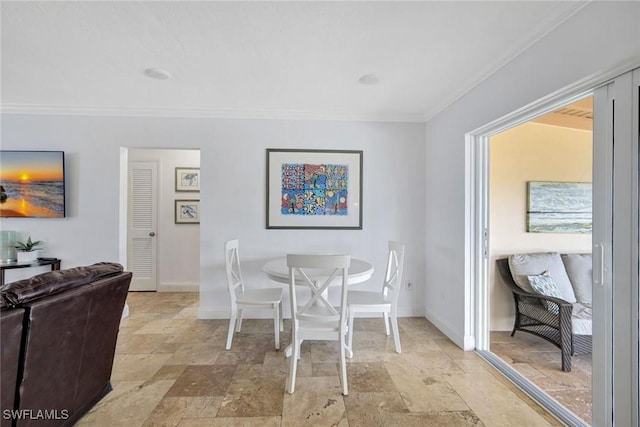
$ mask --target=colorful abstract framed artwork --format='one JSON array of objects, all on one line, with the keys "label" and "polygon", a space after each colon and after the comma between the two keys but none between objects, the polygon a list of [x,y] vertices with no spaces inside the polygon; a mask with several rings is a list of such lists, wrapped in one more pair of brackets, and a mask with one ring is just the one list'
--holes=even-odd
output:
[{"label": "colorful abstract framed artwork", "polygon": [[592,183],[566,182],[528,182],[527,225],[527,232],[546,233],[592,233]]},{"label": "colorful abstract framed artwork", "polygon": [[176,167],[175,170],[176,177],[175,178],[175,192],[200,192],[200,168]]},{"label": "colorful abstract framed artwork", "polygon": [[200,224],[200,200],[175,200],[175,224]]},{"label": "colorful abstract framed artwork", "polygon": [[362,198],[363,152],[352,150],[315,150],[267,149],[266,210],[266,229],[362,229]]}]

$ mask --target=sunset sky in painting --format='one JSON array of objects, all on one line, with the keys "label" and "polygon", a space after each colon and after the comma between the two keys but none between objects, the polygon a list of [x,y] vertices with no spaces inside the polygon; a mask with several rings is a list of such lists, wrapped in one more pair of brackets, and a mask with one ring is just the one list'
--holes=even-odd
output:
[{"label": "sunset sky in painting", "polygon": [[63,152],[29,151],[30,152],[21,151],[2,151],[0,154],[0,180],[5,181],[61,181],[63,178]]}]

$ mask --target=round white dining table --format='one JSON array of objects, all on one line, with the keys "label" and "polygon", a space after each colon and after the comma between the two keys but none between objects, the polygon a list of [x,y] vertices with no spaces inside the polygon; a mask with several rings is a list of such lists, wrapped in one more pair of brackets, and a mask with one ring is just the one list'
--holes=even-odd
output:
[{"label": "round white dining table", "polygon": [[[374,268],[371,263],[357,258],[352,258],[348,273],[347,283],[350,285],[361,283],[370,279],[374,272]],[[271,260],[264,264],[263,270],[271,280],[285,284],[289,283],[289,269],[287,265],[286,257],[282,257]],[[327,279],[333,270],[311,269],[304,269],[310,279],[319,282]],[[337,277],[332,284],[339,284],[341,278]]]}]

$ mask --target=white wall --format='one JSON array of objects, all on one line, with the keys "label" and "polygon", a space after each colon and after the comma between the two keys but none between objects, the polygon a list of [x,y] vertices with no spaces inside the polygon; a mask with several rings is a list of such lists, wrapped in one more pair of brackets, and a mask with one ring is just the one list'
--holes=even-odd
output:
[{"label": "white wall", "polygon": [[622,63],[640,57],[640,2],[591,2],[563,24],[427,123],[425,168],[427,175],[425,185],[426,201],[425,304],[427,317],[461,347],[473,342],[474,335],[472,313],[464,309],[470,302],[465,293],[465,135],[470,132],[540,98],[596,73],[615,68]]},{"label": "white wall", "polygon": [[200,229],[199,224],[175,224],[175,200],[200,199],[200,192],[175,192],[175,167],[200,167],[200,150],[167,150],[145,149],[130,149],[127,156],[129,161],[152,161],[158,163],[159,189],[158,193],[157,256],[157,291],[199,291]]},{"label": "white wall", "polygon": [[[67,162],[68,217],[63,219],[2,219],[2,228],[31,232],[34,236],[47,242],[47,254],[61,257],[65,268],[100,261],[119,261],[119,211],[120,147],[167,149],[200,149],[201,183],[200,270],[201,316],[228,317],[228,302],[224,272],[223,241],[239,237],[245,278],[250,286],[273,286],[261,271],[261,266],[267,259],[295,251],[345,252],[371,261],[377,269],[373,279],[363,286],[381,287],[388,239],[406,241],[405,278],[415,283],[413,291],[402,290],[399,301],[399,314],[424,316],[424,207],[425,153],[423,124],[313,121],[257,120],[239,120],[3,114],[1,131],[3,149],[57,149],[65,151]],[[265,230],[265,211],[266,148],[290,148],[355,149],[364,151],[363,209],[363,230]],[[15,280],[14,271],[6,280]]]},{"label": "white wall", "polygon": [[[592,132],[529,122],[506,131],[490,138],[490,265],[495,266],[495,260],[516,253],[555,251],[562,253],[591,252],[591,234],[545,233],[526,233],[527,181],[592,182]],[[512,294],[499,278],[493,267],[490,271],[490,331],[510,331],[513,326],[515,312]]]},{"label": "white wall", "polygon": [[[212,196],[202,203],[203,215],[211,220],[201,224],[202,252],[208,254],[201,257],[201,317],[227,317],[228,304],[223,261],[223,241],[238,237],[245,279],[253,286],[273,286],[262,272],[261,267],[266,260],[291,252],[343,252],[372,261],[377,271],[368,286],[381,288],[384,266],[386,262],[387,241],[391,239],[406,242],[405,279],[418,282],[415,291],[402,290],[399,302],[399,314],[423,316],[422,295],[423,273],[420,255],[424,256],[423,241],[424,194],[420,188],[425,176],[422,161],[424,157],[423,124],[406,124],[282,121],[241,121],[230,122],[219,135],[219,143],[201,147],[202,180],[213,187]],[[265,230],[265,185],[267,148],[330,148],[363,150],[363,230]]]}]

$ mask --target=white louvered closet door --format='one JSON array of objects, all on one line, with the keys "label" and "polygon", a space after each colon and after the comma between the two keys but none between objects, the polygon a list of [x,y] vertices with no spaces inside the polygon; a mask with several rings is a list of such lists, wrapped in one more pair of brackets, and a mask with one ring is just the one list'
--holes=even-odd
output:
[{"label": "white louvered closet door", "polygon": [[128,268],[133,274],[130,291],[157,291],[156,273],[157,269],[157,197],[158,192],[157,185],[157,162],[130,162],[129,166],[128,235]]}]

